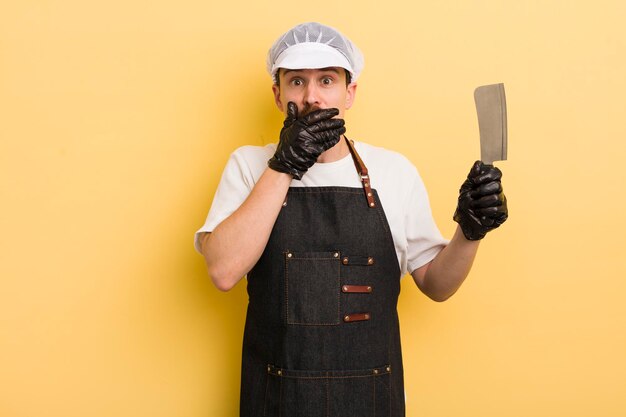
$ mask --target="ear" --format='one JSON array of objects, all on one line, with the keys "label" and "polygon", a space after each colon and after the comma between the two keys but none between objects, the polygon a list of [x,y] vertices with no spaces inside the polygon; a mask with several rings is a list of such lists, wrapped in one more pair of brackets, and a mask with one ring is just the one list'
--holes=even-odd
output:
[{"label": "ear", "polygon": [[280,98],[280,87],[275,84],[273,85],[272,86],[272,91],[274,94],[274,102],[280,111],[284,113],[286,111],[282,101]]},{"label": "ear", "polygon": [[346,98],[345,109],[350,109],[354,103],[356,95],[357,85],[356,81],[352,83],[350,83],[347,87],[347,91]]},{"label": "ear", "polygon": [[274,95],[274,99],[277,106],[281,112],[283,111],[283,107],[282,102],[280,98],[280,88],[278,85],[274,84],[272,86],[272,90]]}]

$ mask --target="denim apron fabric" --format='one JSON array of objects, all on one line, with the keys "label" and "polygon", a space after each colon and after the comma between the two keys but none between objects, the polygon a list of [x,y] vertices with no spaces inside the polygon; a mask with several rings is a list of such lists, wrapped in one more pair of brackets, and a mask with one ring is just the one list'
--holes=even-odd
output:
[{"label": "denim apron fabric", "polygon": [[[241,396],[241,417],[279,416],[286,417],[404,417],[404,390],[399,328],[396,306],[400,288],[400,270],[390,230],[376,190],[361,189],[348,187],[291,187],[262,256],[247,276],[249,300],[243,346]],[[356,164],[358,156],[351,145]]]}]

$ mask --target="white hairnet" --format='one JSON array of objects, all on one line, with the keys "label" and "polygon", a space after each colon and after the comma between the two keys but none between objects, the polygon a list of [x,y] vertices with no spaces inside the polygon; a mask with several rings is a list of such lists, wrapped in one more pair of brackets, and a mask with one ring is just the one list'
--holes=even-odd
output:
[{"label": "white hairnet", "polygon": [[276,74],[279,68],[294,69],[309,69],[333,67],[341,67],[350,72],[352,81],[356,81],[364,66],[364,59],[360,50],[347,38],[334,28],[314,22],[299,24],[288,31],[276,40],[270,49],[267,56],[267,70],[276,83]]}]

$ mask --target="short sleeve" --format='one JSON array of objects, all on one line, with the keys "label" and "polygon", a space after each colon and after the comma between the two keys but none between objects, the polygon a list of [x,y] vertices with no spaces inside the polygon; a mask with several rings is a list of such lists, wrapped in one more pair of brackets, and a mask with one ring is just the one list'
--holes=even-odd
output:
[{"label": "short sleeve", "polygon": [[433,260],[436,256],[450,241],[443,238],[433,218],[428,196],[426,189],[421,178],[416,170],[407,199],[406,208],[406,220],[405,224],[406,228],[407,250],[407,271],[411,273],[422,266]]},{"label": "short sleeve", "polygon": [[231,155],[222,174],[210,209],[204,225],[196,232],[194,242],[196,250],[200,253],[200,238],[203,233],[212,231],[224,220],[237,210],[246,199],[265,168],[267,160],[271,154],[271,149],[249,146],[238,149]]}]

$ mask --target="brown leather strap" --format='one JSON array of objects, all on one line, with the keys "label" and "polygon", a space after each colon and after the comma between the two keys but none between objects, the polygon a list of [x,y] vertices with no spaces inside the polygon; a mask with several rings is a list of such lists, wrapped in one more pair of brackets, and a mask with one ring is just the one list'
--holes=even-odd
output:
[{"label": "brown leather strap", "polygon": [[345,293],[371,293],[373,289],[372,286],[362,285],[343,285],[342,288],[342,292]]},{"label": "brown leather strap", "polygon": [[362,321],[370,320],[370,313],[355,313],[353,314],[345,315],[343,320],[347,323],[351,322]]},{"label": "brown leather strap", "polygon": [[375,261],[373,257],[371,256],[366,257],[362,256],[343,256],[341,260],[342,264],[345,265],[364,265],[369,266],[374,265]]},{"label": "brown leather strap", "polygon": [[361,178],[362,183],[369,208],[373,208],[376,206],[375,202],[371,188],[369,175],[368,174],[368,170],[358,154],[351,140],[344,136],[349,149],[356,167],[358,173]]}]

